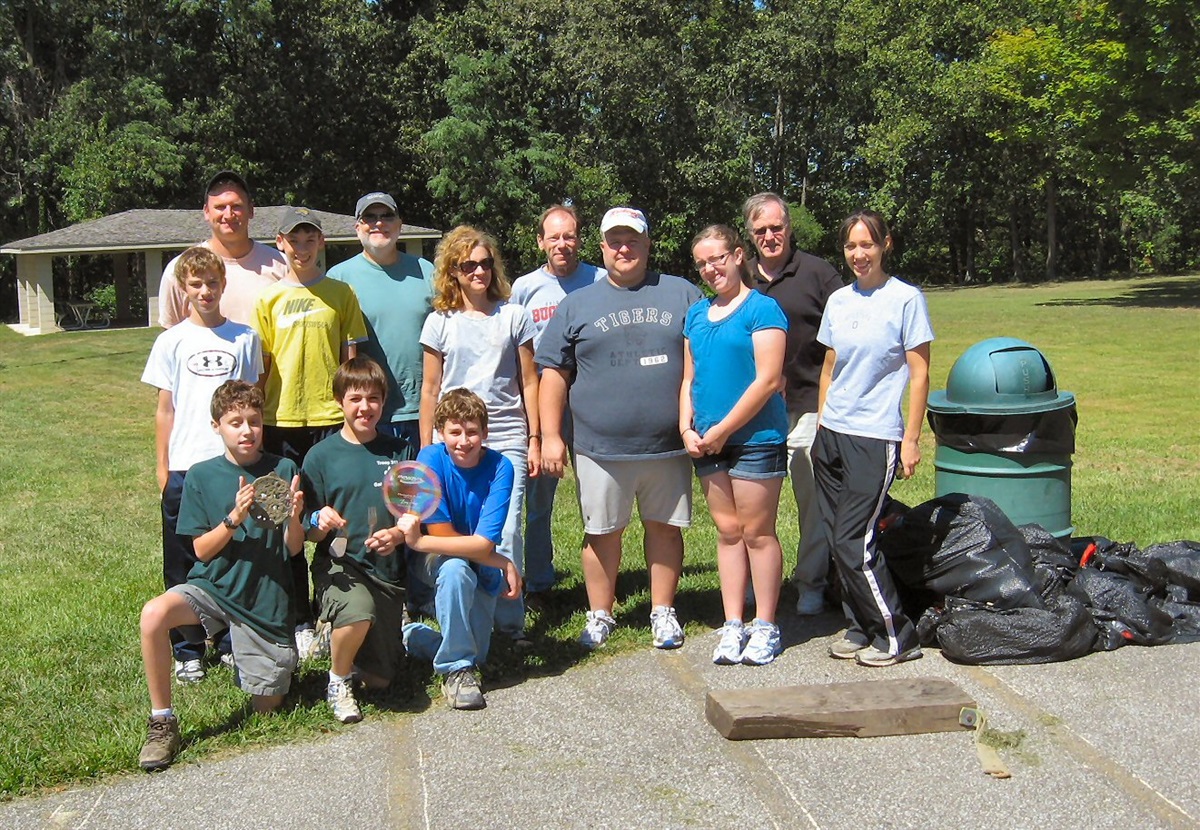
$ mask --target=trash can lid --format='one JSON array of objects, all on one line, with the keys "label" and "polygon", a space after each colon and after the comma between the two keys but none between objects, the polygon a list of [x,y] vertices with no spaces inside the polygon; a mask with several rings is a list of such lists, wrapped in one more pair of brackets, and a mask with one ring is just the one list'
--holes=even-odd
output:
[{"label": "trash can lid", "polygon": [[937,413],[975,412],[1019,414],[1054,410],[1074,405],[1074,396],[1068,392],[1059,393],[1052,368],[1042,353],[1032,345],[1016,338],[1000,337],[986,340],[969,347],[952,366],[948,377],[946,390],[930,393],[928,408]]}]

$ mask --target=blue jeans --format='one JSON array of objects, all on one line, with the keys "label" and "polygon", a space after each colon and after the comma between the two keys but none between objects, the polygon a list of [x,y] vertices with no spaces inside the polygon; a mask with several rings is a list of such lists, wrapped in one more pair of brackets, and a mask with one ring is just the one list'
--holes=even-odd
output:
[{"label": "blue jeans", "polygon": [[476,667],[485,662],[488,654],[497,601],[497,597],[480,588],[477,573],[466,559],[433,554],[417,554],[411,557],[409,575],[434,589],[435,615],[441,629],[440,633],[422,623],[412,623],[404,627],[404,645],[410,655],[432,662],[435,672],[443,675],[461,669]]},{"label": "blue jeans", "polygon": [[[179,535],[176,530],[186,471],[170,471],[161,499],[163,563],[164,589],[186,583],[191,568],[198,560],[194,553],[192,537]],[[178,629],[171,629],[170,637],[174,659],[181,662],[204,659],[205,643],[190,643]],[[218,653],[227,654],[233,651],[228,629],[214,640]]]},{"label": "blue jeans", "polygon": [[555,582],[551,525],[555,493],[560,479],[552,476],[542,475],[528,480],[526,491],[525,586],[527,592],[541,592],[550,590]]},{"label": "blue jeans", "polygon": [[415,460],[420,447],[419,420],[408,420],[377,424],[377,432],[387,434],[406,440],[407,445],[401,460]]},{"label": "blue jeans", "polygon": [[[509,509],[502,532],[502,537],[496,551],[511,560],[519,572],[524,576],[524,547],[521,518],[527,481],[527,452],[524,448],[510,449],[499,450],[514,466],[514,480]],[[512,599],[499,599],[495,613],[496,630],[511,637],[524,634],[525,610],[523,598],[519,596]]]}]

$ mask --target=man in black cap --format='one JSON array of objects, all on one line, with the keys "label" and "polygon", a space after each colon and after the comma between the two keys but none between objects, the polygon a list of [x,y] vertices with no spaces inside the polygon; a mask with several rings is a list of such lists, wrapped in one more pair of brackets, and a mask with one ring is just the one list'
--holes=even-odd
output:
[{"label": "man in black cap", "polygon": [[[275,283],[287,273],[287,262],[277,249],[250,239],[249,224],[254,214],[252,198],[245,180],[235,172],[223,170],[211,177],[206,184],[203,197],[203,216],[212,229],[209,239],[199,244],[218,254],[225,263],[226,287],[219,304],[224,317],[249,326],[253,323],[255,302],[263,289]],[[169,328],[186,318],[189,313],[184,295],[175,278],[176,257],[169,262],[163,273],[158,293],[159,323],[164,328]]]}]

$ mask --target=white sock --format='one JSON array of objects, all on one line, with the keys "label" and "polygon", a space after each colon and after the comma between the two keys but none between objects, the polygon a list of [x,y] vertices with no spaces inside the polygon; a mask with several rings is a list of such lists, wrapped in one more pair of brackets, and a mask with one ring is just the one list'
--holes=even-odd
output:
[{"label": "white sock", "polygon": [[343,683],[349,683],[352,678],[352,674],[344,677],[338,675],[331,669],[329,673],[330,682],[339,681]]},{"label": "white sock", "polygon": [[157,717],[162,716],[169,717],[173,716],[173,709],[169,707],[164,709],[153,709],[152,707],[151,714],[152,717]]}]

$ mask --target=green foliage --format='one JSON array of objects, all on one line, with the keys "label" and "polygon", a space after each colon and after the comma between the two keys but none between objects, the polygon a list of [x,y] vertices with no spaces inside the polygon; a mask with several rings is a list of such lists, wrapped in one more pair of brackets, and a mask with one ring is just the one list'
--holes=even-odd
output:
[{"label": "green foliage", "polygon": [[655,266],[685,273],[690,235],[709,222],[734,220],[746,195],[769,188],[808,211],[803,244],[832,259],[832,231],[847,211],[872,205],[893,220],[903,273],[930,280],[1028,279],[1200,265],[1200,190],[1195,189],[1200,139],[1200,64],[1194,0],[900,0],[689,0],[677,4],[643,0],[218,0],[136,0],[119,4],[72,1],[0,4],[0,159],[0,240],[18,238],[130,207],[194,207],[196,182],[218,166],[233,165],[249,176],[261,205],[296,200],[344,212],[364,190],[394,191],[409,222],[443,227],[473,221],[498,235],[517,273],[537,263],[532,223],[545,205],[570,198],[584,217],[585,252],[595,261],[595,220],[612,204],[633,203],[647,211],[655,231]]},{"label": "green foliage", "polygon": [[95,304],[96,310],[112,317],[117,317],[117,308],[116,287],[110,283],[92,289],[86,296],[87,301]]}]

